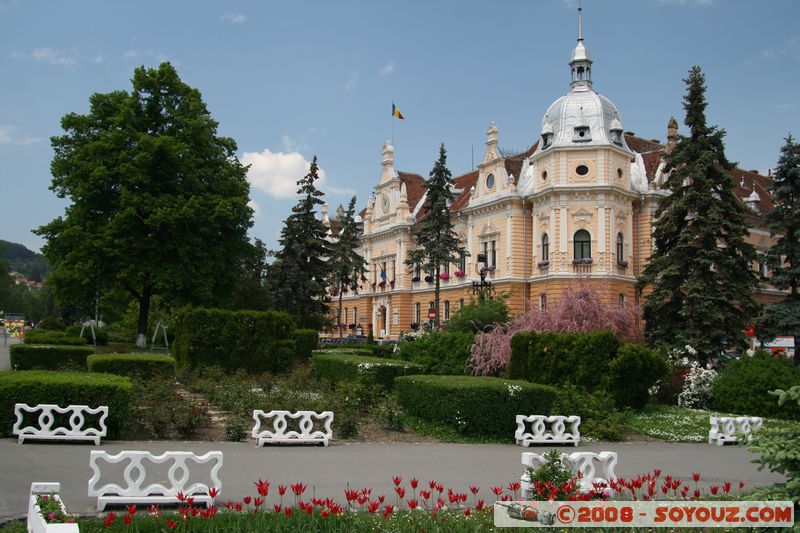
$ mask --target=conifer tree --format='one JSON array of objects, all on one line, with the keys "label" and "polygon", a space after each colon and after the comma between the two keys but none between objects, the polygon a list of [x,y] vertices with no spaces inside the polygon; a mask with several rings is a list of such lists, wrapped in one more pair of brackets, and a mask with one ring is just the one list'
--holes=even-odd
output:
[{"label": "conifer tree", "polygon": [[292,214],[287,218],[279,240],[281,247],[276,256],[276,260],[270,269],[268,284],[272,298],[272,305],[296,317],[300,327],[319,329],[322,325],[324,316],[327,311],[327,298],[326,286],[330,269],[327,259],[330,255],[329,244],[326,239],[327,229],[315,212],[316,207],[324,203],[320,198],[324,194],[316,188],[315,183],[319,178],[317,160],[315,155],[310,166],[309,173],[297,182],[299,199],[297,204],[292,209]]},{"label": "conifer tree", "polygon": [[[759,320],[758,335],[762,340],[772,340],[778,335],[792,335],[800,338],[800,295],[797,290],[800,285],[800,145],[789,135],[786,139],[769,189],[773,197],[773,206],[767,216],[771,236],[778,238],[767,254],[767,263],[773,272],[769,282],[779,289],[789,289],[790,292],[786,299],[769,306]],[[800,356],[796,350],[795,363],[800,362]]]},{"label": "conifer tree", "polygon": [[[337,240],[331,246],[331,253],[329,263],[331,274],[329,284],[337,288],[338,298],[338,310],[337,321],[341,321],[342,311],[342,296],[345,289],[351,286],[356,291],[358,281],[366,271],[366,262],[358,252],[359,246],[359,227],[355,219],[356,196],[350,199],[347,209],[340,219],[340,227]],[[340,338],[343,332],[340,327]],[[353,322],[358,321],[357,316]]]},{"label": "conifer tree", "polygon": [[468,255],[454,230],[450,215],[450,206],[455,198],[451,187],[455,184],[451,173],[446,165],[446,151],[443,143],[441,144],[439,157],[423,186],[427,190],[424,207],[424,216],[414,229],[414,238],[417,248],[411,252],[405,263],[412,267],[420,266],[424,270],[433,274],[435,285],[435,328],[440,324],[440,274],[444,265],[457,261],[461,255]]},{"label": "conifer tree", "polygon": [[756,259],[755,249],[744,240],[748,233],[744,208],[734,195],[732,178],[724,171],[734,166],[725,158],[723,142],[725,131],[706,124],[705,76],[696,65],[684,81],[688,85],[683,107],[687,113],[684,122],[690,131],[689,136],[681,136],[677,145],[666,161],[667,180],[663,186],[670,193],[663,198],[656,215],[654,226],[655,251],[639,280],[639,290],[649,287],[652,291],[643,305],[643,315],[646,321],[645,334],[650,344],[677,347],[692,345],[703,358],[719,353],[727,343],[729,347],[740,346],[744,342],[743,329],[759,311],[752,295],[759,281],[750,266]]}]

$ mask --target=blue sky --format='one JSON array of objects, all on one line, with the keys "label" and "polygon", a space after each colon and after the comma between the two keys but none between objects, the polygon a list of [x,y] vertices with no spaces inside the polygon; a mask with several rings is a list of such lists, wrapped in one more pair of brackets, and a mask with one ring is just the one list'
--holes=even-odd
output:
[{"label": "blue sky", "polygon": [[[322,185],[332,209],[356,193],[361,207],[379,178],[382,143],[391,136],[391,102],[395,102],[407,119],[395,124],[396,168],[428,176],[442,141],[449,151],[449,167],[456,176],[471,169],[471,149],[480,161],[490,120],[497,122],[502,148],[523,150],[537,138],[542,115],[550,103],[569,89],[568,59],[576,37],[576,2],[567,0],[511,0],[495,3],[459,0],[206,2],[183,0],[161,1],[54,1],[0,0],[0,237],[38,249],[43,242],[29,231],[63,213],[66,203],[49,191],[50,136],[60,134],[59,118],[70,112],[85,113],[90,94],[128,88],[134,67],[172,61],[184,81],[199,89],[219,126],[219,133],[237,140],[240,159],[251,164],[251,200],[258,206],[251,234],[274,246],[283,221],[293,205],[294,181],[303,175],[308,162],[315,153],[326,176]],[[594,59],[594,88],[618,105],[625,129],[647,138],[665,140],[667,120],[673,114],[682,125],[683,79],[691,65],[700,64],[708,78],[709,121],[727,130],[727,155],[746,169],[772,168],[786,133],[800,134],[800,3],[795,0],[585,0],[584,9],[585,42]]]}]

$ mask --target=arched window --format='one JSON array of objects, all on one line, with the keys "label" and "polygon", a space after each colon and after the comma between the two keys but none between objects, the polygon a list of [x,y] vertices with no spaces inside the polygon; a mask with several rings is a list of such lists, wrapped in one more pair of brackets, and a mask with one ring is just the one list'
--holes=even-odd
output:
[{"label": "arched window", "polygon": [[541,239],[541,261],[549,261],[549,239],[548,234],[544,233]]},{"label": "arched window", "polygon": [[574,235],[574,260],[585,259],[589,259],[592,257],[591,252],[591,237],[587,230],[580,229]]},{"label": "arched window", "polygon": [[624,238],[621,232],[617,234],[616,245],[616,257],[618,262],[624,261]]}]

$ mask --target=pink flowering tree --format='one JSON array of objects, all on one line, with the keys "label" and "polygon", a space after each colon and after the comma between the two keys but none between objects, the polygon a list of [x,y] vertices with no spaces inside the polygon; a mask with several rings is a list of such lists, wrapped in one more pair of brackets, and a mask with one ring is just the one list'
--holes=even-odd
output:
[{"label": "pink flowering tree", "polygon": [[523,332],[582,333],[606,329],[626,341],[640,341],[642,337],[637,318],[639,313],[638,307],[626,304],[622,305],[605,303],[594,288],[582,279],[564,291],[555,309],[536,309],[529,303],[528,312],[503,324],[497,324],[492,330],[478,335],[471,349],[471,355],[468,365],[474,375],[499,375],[505,371],[509,363],[511,355],[511,339],[515,334]]}]

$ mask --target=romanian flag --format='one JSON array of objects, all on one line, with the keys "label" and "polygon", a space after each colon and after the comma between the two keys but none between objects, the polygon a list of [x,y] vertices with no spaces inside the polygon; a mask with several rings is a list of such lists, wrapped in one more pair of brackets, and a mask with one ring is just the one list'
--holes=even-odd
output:
[{"label": "romanian flag", "polygon": [[392,103],[392,116],[401,120],[405,119],[404,118],[404,117],[394,103]]}]

